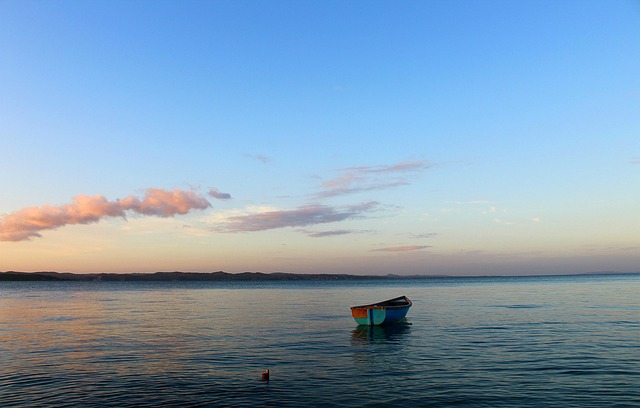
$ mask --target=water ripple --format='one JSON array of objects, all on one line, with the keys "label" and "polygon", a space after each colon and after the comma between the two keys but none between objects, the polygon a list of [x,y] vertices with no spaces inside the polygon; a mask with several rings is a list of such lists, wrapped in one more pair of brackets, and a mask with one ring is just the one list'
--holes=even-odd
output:
[{"label": "water ripple", "polygon": [[[245,407],[293,407],[302,406],[347,407],[405,405],[427,407],[493,407],[640,406],[640,340],[636,329],[640,326],[639,280],[622,282],[598,280],[599,286],[589,285],[581,279],[500,281],[445,285],[409,284],[390,288],[378,285],[324,286],[319,291],[307,286],[257,287],[235,285],[233,289],[192,285],[113,285],[57,286],[56,290],[33,283],[4,290],[0,302],[0,406],[95,407]],[[348,305],[391,297],[400,291],[415,301],[406,323],[388,327],[357,327],[349,315]],[[272,381],[262,382],[259,374],[269,367]]]}]

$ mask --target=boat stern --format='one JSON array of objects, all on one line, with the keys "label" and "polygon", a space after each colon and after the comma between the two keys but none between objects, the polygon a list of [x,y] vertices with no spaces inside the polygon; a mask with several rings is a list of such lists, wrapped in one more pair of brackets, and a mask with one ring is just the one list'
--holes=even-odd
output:
[{"label": "boat stern", "polygon": [[370,307],[366,308],[360,307],[351,307],[352,316],[358,325],[379,325],[384,323],[387,315],[387,311],[383,308],[378,308]]}]

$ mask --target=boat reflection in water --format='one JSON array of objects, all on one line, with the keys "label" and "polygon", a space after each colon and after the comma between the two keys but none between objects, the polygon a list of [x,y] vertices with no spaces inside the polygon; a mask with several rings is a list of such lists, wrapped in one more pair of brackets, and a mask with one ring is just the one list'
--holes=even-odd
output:
[{"label": "boat reflection in water", "polygon": [[389,325],[358,325],[357,328],[352,331],[352,341],[361,341],[377,343],[394,342],[400,342],[411,330],[411,323],[404,321],[403,322]]}]

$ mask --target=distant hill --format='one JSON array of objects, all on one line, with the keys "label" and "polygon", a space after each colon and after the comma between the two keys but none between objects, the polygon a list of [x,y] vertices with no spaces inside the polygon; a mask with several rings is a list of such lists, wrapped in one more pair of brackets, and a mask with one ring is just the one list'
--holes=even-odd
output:
[{"label": "distant hill", "polygon": [[65,279],[60,279],[55,276],[51,276],[46,273],[33,273],[15,272],[9,271],[11,272],[6,272],[0,273],[0,281],[52,281],[63,280]]},{"label": "distant hill", "polygon": [[8,272],[0,272],[0,281],[142,281],[146,282],[157,281],[321,281],[344,280],[381,279],[387,279],[400,278],[396,275],[378,276],[371,276],[340,274],[304,274],[247,272],[240,273],[212,272],[205,273],[197,272],[166,272],[144,273],[127,273],[123,274],[115,273],[83,274],[48,272],[20,272],[10,271]]},{"label": "distant hill", "polygon": [[[420,279],[445,278],[478,278],[482,276],[415,275],[408,276],[391,274],[383,275],[320,274],[306,274],[284,273],[280,272],[272,273],[253,272],[229,273],[221,271],[215,272],[181,272],[129,273],[97,273],[85,274],[50,272],[24,272],[9,271],[0,273],[0,281],[103,281],[107,282],[126,281],[152,282],[183,281],[346,281],[367,280]],[[621,274],[631,275],[640,273],[623,273],[605,271],[577,274],[572,276],[582,275],[587,276]],[[571,276],[569,275],[536,275],[540,276]],[[512,276],[522,278],[535,276]],[[485,277],[506,277],[504,276],[483,276]]]}]

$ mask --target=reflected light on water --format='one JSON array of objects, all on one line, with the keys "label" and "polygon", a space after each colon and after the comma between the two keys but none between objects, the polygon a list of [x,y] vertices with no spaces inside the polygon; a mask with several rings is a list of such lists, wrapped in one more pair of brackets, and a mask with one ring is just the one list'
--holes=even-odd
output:
[{"label": "reflected light on water", "polygon": [[[638,329],[640,325],[640,278],[582,278],[563,279],[509,279],[414,281],[385,286],[378,283],[322,283],[264,285],[248,283],[231,285],[154,283],[97,283],[93,284],[3,283],[0,287],[0,402],[1,408],[50,405],[134,407],[177,406],[301,406],[311,402],[318,406],[360,406],[373,399],[381,406],[400,404],[419,406],[427,399],[435,406],[463,405],[484,406],[607,406],[640,401],[636,378],[640,368]],[[348,307],[402,294],[415,302],[404,324],[385,326],[356,326]],[[260,379],[266,368],[271,372],[269,386]]]},{"label": "reflected light on water", "polygon": [[391,325],[358,325],[357,328],[352,331],[352,339],[357,342],[363,340],[369,342],[386,343],[384,342],[401,343],[407,335],[409,335],[411,327],[411,323],[405,322]]}]

